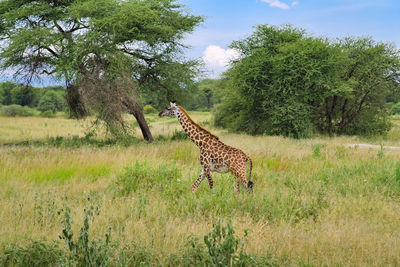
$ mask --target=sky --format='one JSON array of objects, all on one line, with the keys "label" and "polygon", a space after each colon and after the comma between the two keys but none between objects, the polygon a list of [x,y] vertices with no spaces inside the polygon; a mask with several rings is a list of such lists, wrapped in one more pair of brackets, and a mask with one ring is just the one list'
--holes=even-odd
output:
[{"label": "sky", "polygon": [[[254,30],[254,26],[261,24],[280,25],[289,23],[296,27],[306,29],[308,33],[314,36],[322,36],[334,39],[349,36],[371,36],[375,41],[392,42],[400,49],[400,0],[232,0],[228,1],[218,0],[178,0],[190,14],[203,16],[205,20],[194,32],[188,35],[184,43],[192,48],[185,50],[185,57],[192,59],[202,59],[207,70],[206,77],[217,78],[228,66],[229,60],[237,56],[238,52],[228,48],[232,41],[247,38]],[[43,86],[56,83],[53,79],[43,79]],[[0,81],[10,77],[0,77]],[[40,86],[40,81],[33,84]]]},{"label": "sky", "polygon": [[186,51],[187,58],[202,58],[208,71],[207,76],[213,78],[218,77],[226,68],[229,63],[229,59],[234,58],[238,52],[228,48],[232,41],[247,38],[254,30],[254,26],[260,24],[280,25],[289,23],[296,27],[306,29],[308,33],[314,36],[322,36],[334,39],[349,36],[362,37],[371,36],[374,40],[393,43],[400,49],[400,0],[394,0],[270,0],[233,0],[229,1],[215,0],[181,0],[181,2],[191,14],[205,16],[205,21],[195,31],[186,38],[185,43],[192,48]]}]

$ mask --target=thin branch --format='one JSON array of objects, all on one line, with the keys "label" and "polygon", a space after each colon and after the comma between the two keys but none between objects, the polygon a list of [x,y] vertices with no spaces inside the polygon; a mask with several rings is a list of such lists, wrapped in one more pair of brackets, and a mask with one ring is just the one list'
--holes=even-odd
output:
[{"label": "thin branch", "polygon": [[41,48],[46,50],[52,54],[54,56],[58,58],[59,56],[55,51],[48,47],[42,46],[38,48],[41,49]]},{"label": "thin branch", "polygon": [[56,20],[53,20],[53,22],[54,24],[61,33],[65,33],[65,30],[58,24]]}]

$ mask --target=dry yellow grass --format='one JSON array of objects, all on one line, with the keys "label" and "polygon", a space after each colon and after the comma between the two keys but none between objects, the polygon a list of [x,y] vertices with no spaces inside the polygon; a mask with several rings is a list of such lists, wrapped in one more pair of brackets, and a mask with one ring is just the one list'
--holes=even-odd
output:
[{"label": "dry yellow grass", "polygon": [[[71,208],[74,225],[74,233],[78,233],[83,217],[83,211],[89,202],[100,206],[100,212],[91,229],[93,236],[101,238],[110,226],[113,240],[123,244],[135,242],[151,247],[162,255],[179,252],[190,234],[201,237],[210,231],[213,223],[220,217],[231,218],[237,234],[242,235],[244,229],[249,229],[248,252],[262,255],[273,252],[278,258],[289,257],[293,266],[301,263],[353,266],[400,266],[400,182],[399,151],[356,148],[348,148],[345,144],[361,142],[357,137],[321,138],[298,140],[268,136],[256,137],[226,133],[219,129],[212,129],[225,143],[241,148],[254,159],[255,194],[251,196],[244,194],[237,196],[233,193],[230,175],[215,175],[215,189],[210,191],[205,181],[194,196],[189,193],[190,184],[196,179],[200,169],[197,161],[198,149],[189,141],[167,141],[150,144],[140,143],[128,147],[114,146],[99,148],[85,146],[78,148],[60,148],[45,146],[0,146],[0,249],[12,243],[22,244],[29,239],[57,240],[61,231],[59,211],[65,204]],[[155,167],[159,165],[177,167],[182,175],[171,182],[175,195],[167,195],[155,188],[133,192],[126,196],[116,196],[113,187],[116,177],[136,161],[146,162]],[[67,135],[83,135],[85,129],[77,122],[63,119],[21,118],[1,118],[0,131],[9,135],[0,134],[0,143],[14,142],[29,139],[44,139],[48,136]],[[159,120],[152,116],[151,126],[155,136],[169,134],[180,127],[170,119]],[[210,121],[210,115],[203,113],[198,113],[193,115],[196,121]],[[397,141],[393,139],[389,141],[381,140],[374,142],[395,145]]]}]

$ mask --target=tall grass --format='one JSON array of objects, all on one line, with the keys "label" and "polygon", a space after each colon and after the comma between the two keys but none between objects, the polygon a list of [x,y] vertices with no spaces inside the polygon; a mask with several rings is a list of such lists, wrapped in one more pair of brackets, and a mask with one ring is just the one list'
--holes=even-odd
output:
[{"label": "tall grass", "polygon": [[[209,251],[222,251],[218,244],[212,245],[210,233],[214,231],[215,241],[219,233],[230,236],[230,248],[223,253],[232,265],[240,262],[240,252],[249,265],[297,265],[395,266],[400,264],[400,211],[400,170],[398,150],[349,147],[346,144],[366,141],[355,137],[321,138],[298,140],[276,137],[253,137],[244,135],[228,134],[221,130],[211,128],[225,143],[241,148],[253,159],[254,195],[243,192],[238,195],[233,191],[233,178],[227,174],[214,174],[215,188],[210,190],[205,180],[194,195],[190,193],[190,186],[199,176],[198,149],[191,141],[180,138],[172,140],[173,132],[180,126],[175,124],[164,125],[165,121],[152,116],[152,131],[165,137],[151,144],[139,141],[125,146],[114,143],[103,145],[84,143],[75,146],[64,143],[70,132],[60,129],[66,123],[63,118],[49,119],[40,123],[53,123],[56,134],[38,128],[28,144],[0,146],[0,254],[4,262],[21,266],[36,264],[35,257],[46,259],[45,265],[60,265],[67,262],[70,249],[59,237],[67,225],[65,212],[57,213],[62,209],[69,208],[70,227],[67,233],[75,233],[71,240],[77,245],[83,228],[88,233],[81,236],[88,248],[94,241],[93,250],[110,264],[133,265],[145,264],[171,266],[193,266],[205,262],[216,265],[219,258],[211,256]],[[21,137],[0,135],[0,143],[27,141]],[[59,145],[47,144],[48,136],[61,136],[65,133]],[[29,131],[30,126],[17,122],[15,131]],[[376,140],[375,144],[396,145],[396,140]],[[221,217],[231,221],[231,227],[224,224],[214,225]],[[9,131],[11,121],[0,125],[0,131]],[[207,121],[206,114],[201,113],[196,121]],[[90,206],[96,207],[92,215],[88,214]],[[110,242],[106,242],[106,233],[110,233]],[[99,250],[100,242],[103,248],[107,244],[107,250]],[[44,141],[39,145],[31,145],[38,140]],[[204,236],[208,236],[209,246],[204,241]],[[241,250],[241,242],[247,245]],[[224,239],[220,239],[220,245],[224,244]],[[235,253],[227,253],[235,248]],[[33,122],[42,118],[33,118]]]}]

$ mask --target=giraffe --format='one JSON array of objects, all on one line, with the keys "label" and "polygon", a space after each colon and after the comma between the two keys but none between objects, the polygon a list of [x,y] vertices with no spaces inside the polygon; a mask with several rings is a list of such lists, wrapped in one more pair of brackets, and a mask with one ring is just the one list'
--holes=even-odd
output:
[{"label": "giraffe", "polygon": [[252,160],[241,150],[227,145],[220,141],[219,138],[200,126],[192,120],[186,111],[174,101],[169,106],[165,108],[159,113],[159,117],[166,117],[164,116],[176,117],[184,130],[192,141],[200,148],[199,160],[202,167],[202,171],[197,179],[191,187],[191,191],[193,194],[206,176],[211,190],[213,186],[212,172],[222,173],[231,172],[236,180],[234,189],[238,194],[240,191],[240,183],[246,188],[249,193],[253,193],[253,181],[247,181],[247,165],[249,162],[249,179],[250,179],[252,168]]}]

